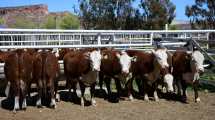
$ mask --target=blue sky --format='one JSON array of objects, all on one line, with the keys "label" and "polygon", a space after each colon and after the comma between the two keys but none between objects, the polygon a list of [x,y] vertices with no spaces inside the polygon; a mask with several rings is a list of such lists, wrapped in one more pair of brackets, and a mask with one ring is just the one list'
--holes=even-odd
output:
[{"label": "blue sky", "polygon": [[[74,6],[78,7],[78,0],[0,0],[0,7],[15,6],[23,5],[34,4],[47,4],[49,9],[49,11],[63,11],[67,10],[69,11],[73,11]],[[188,5],[192,5],[194,2],[194,0],[171,0],[176,6],[176,19],[179,20],[188,20],[188,18],[184,15],[185,13],[185,6]]]}]

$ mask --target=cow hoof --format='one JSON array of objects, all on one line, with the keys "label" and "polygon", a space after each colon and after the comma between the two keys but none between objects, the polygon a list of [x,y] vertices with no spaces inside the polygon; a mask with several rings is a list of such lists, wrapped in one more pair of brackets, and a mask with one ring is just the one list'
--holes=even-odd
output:
[{"label": "cow hoof", "polygon": [[55,109],[58,107],[55,105],[50,105],[50,108]]},{"label": "cow hoof", "polygon": [[134,100],[133,96],[131,94],[129,97],[129,100],[133,102]]},{"label": "cow hoof", "polygon": [[27,108],[25,107],[23,108],[21,109],[25,111],[26,111]]},{"label": "cow hoof", "polygon": [[16,114],[17,112],[16,108],[15,110],[14,108],[13,113]]},{"label": "cow hoof", "polygon": [[50,107],[55,109],[56,107],[56,102],[54,98],[51,99]]},{"label": "cow hoof", "polygon": [[96,101],[93,99],[91,102],[92,105],[95,106],[96,106]]},{"label": "cow hoof", "polygon": [[147,101],[148,103],[149,99],[147,95],[146,94],[144,97],[144,101]]},{"label": "cow hoof", "polygon": [[186,97],[182,97],[182,102],[184,103],[188,103],[187,100],[187,98]]},{"label": "cow hoof", "polygon": [[60,95],[58,94],[56,94],[56,102],[60,102]]},{"label": "cow hoof", "polygon": [[37,105],[37,108],[43,108],[43,106],[41,105]]},{"label": "cow hoof", "polygon": [[85,99],[81,98],[81,106],[84,107],[84,100]]},{"label": "cow hoof", "polygon": [[195,99],[196,104],[197,103],[201,103],[199,102],[201,101],[199,97]]},{"label": "cow hoof", "polygon": [[155,98],[155,101],[158,102],[159,102],[159,98]]}]

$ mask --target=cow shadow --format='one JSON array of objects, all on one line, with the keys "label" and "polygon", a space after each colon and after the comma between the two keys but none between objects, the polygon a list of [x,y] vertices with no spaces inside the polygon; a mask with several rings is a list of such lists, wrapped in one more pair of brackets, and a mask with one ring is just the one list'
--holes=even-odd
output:
[{"label": "cow shadow", "polygon": [[[80,96],[78,96],[72,92],[64,91],[60,91],[58,92],[60,96],[60,100],[65,102],[69,102],[77,105],[81,105],[81,100]],[[91,104],[91,102],[90,101],[85,99],[85,104],[84,102],[85,107],[92,105]]]}]

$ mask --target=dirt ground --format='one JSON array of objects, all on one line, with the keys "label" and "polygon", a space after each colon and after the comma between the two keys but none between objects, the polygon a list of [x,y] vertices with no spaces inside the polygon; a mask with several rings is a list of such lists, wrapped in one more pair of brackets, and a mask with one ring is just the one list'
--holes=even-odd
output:
[{"label": "dirt ground", "polygon": [[178,101],[174,101],[161,98],[159,102],[156,102],[152,100],[148,102],[144,101],[140,99],[136,99],[132,102],[127,100],[120,100],[119,103],[111,103],[106,100],[102,98],[96,98],[97,103],[97,107],[91,106],[81,107],[81,106],[72,102],[62,101],[58,102],[55,110],[47,107],[41,108],[37,108],[34,106],[29,106],[26,111],[19,111],[15,114],[10,110],[0,108],[0,120],[67,120],[71,119],[76,120],[145,120],[203,120],[215,120],[215,93],[201,92],[200,91],[201,103],[195,103],[193,100],[193,96],[192,91],[189,91],[189,104],[185,104]]}]

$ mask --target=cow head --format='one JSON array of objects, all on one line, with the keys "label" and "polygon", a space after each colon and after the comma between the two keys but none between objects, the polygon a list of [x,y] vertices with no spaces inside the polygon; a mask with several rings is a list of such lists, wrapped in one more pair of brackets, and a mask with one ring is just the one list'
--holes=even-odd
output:
[{"label": "cow head", "polygon": [[204,58],[203,54],[199,51],[194,51],[192,54],[192,59],[190,65],[191,63],[191,68],[192,72],[194,75],[194,81],[199,79],[199,74],[202,74],[204,71],[204,65],[203,67]]},{"label": "cow head", "polygon": [[156,58],[156,59],[161,66],[162,68],[169,67],[168,61],[168,57],[167,50],[166,48],[164,49],[158,49],[154,51],[155,50],[152,51]]},{"label": "cow head", "polygon": [[102,58],[100,50],[95,50],[91,52],[90,51],[89,56],[91,61],[91,65],[93,69],[93,70],[100,71],[101,59]]},{"label": "cow head", "polygon": [[118,54],[116,54],[118,58],[122,68],[122,73],[124,74],[128,74],[129,73],[130,65],[131,67],[131,62],[136,60],[136,58],[135,57],[131,57],[124,51],[122,51],[121,54],[116,53]]}]

